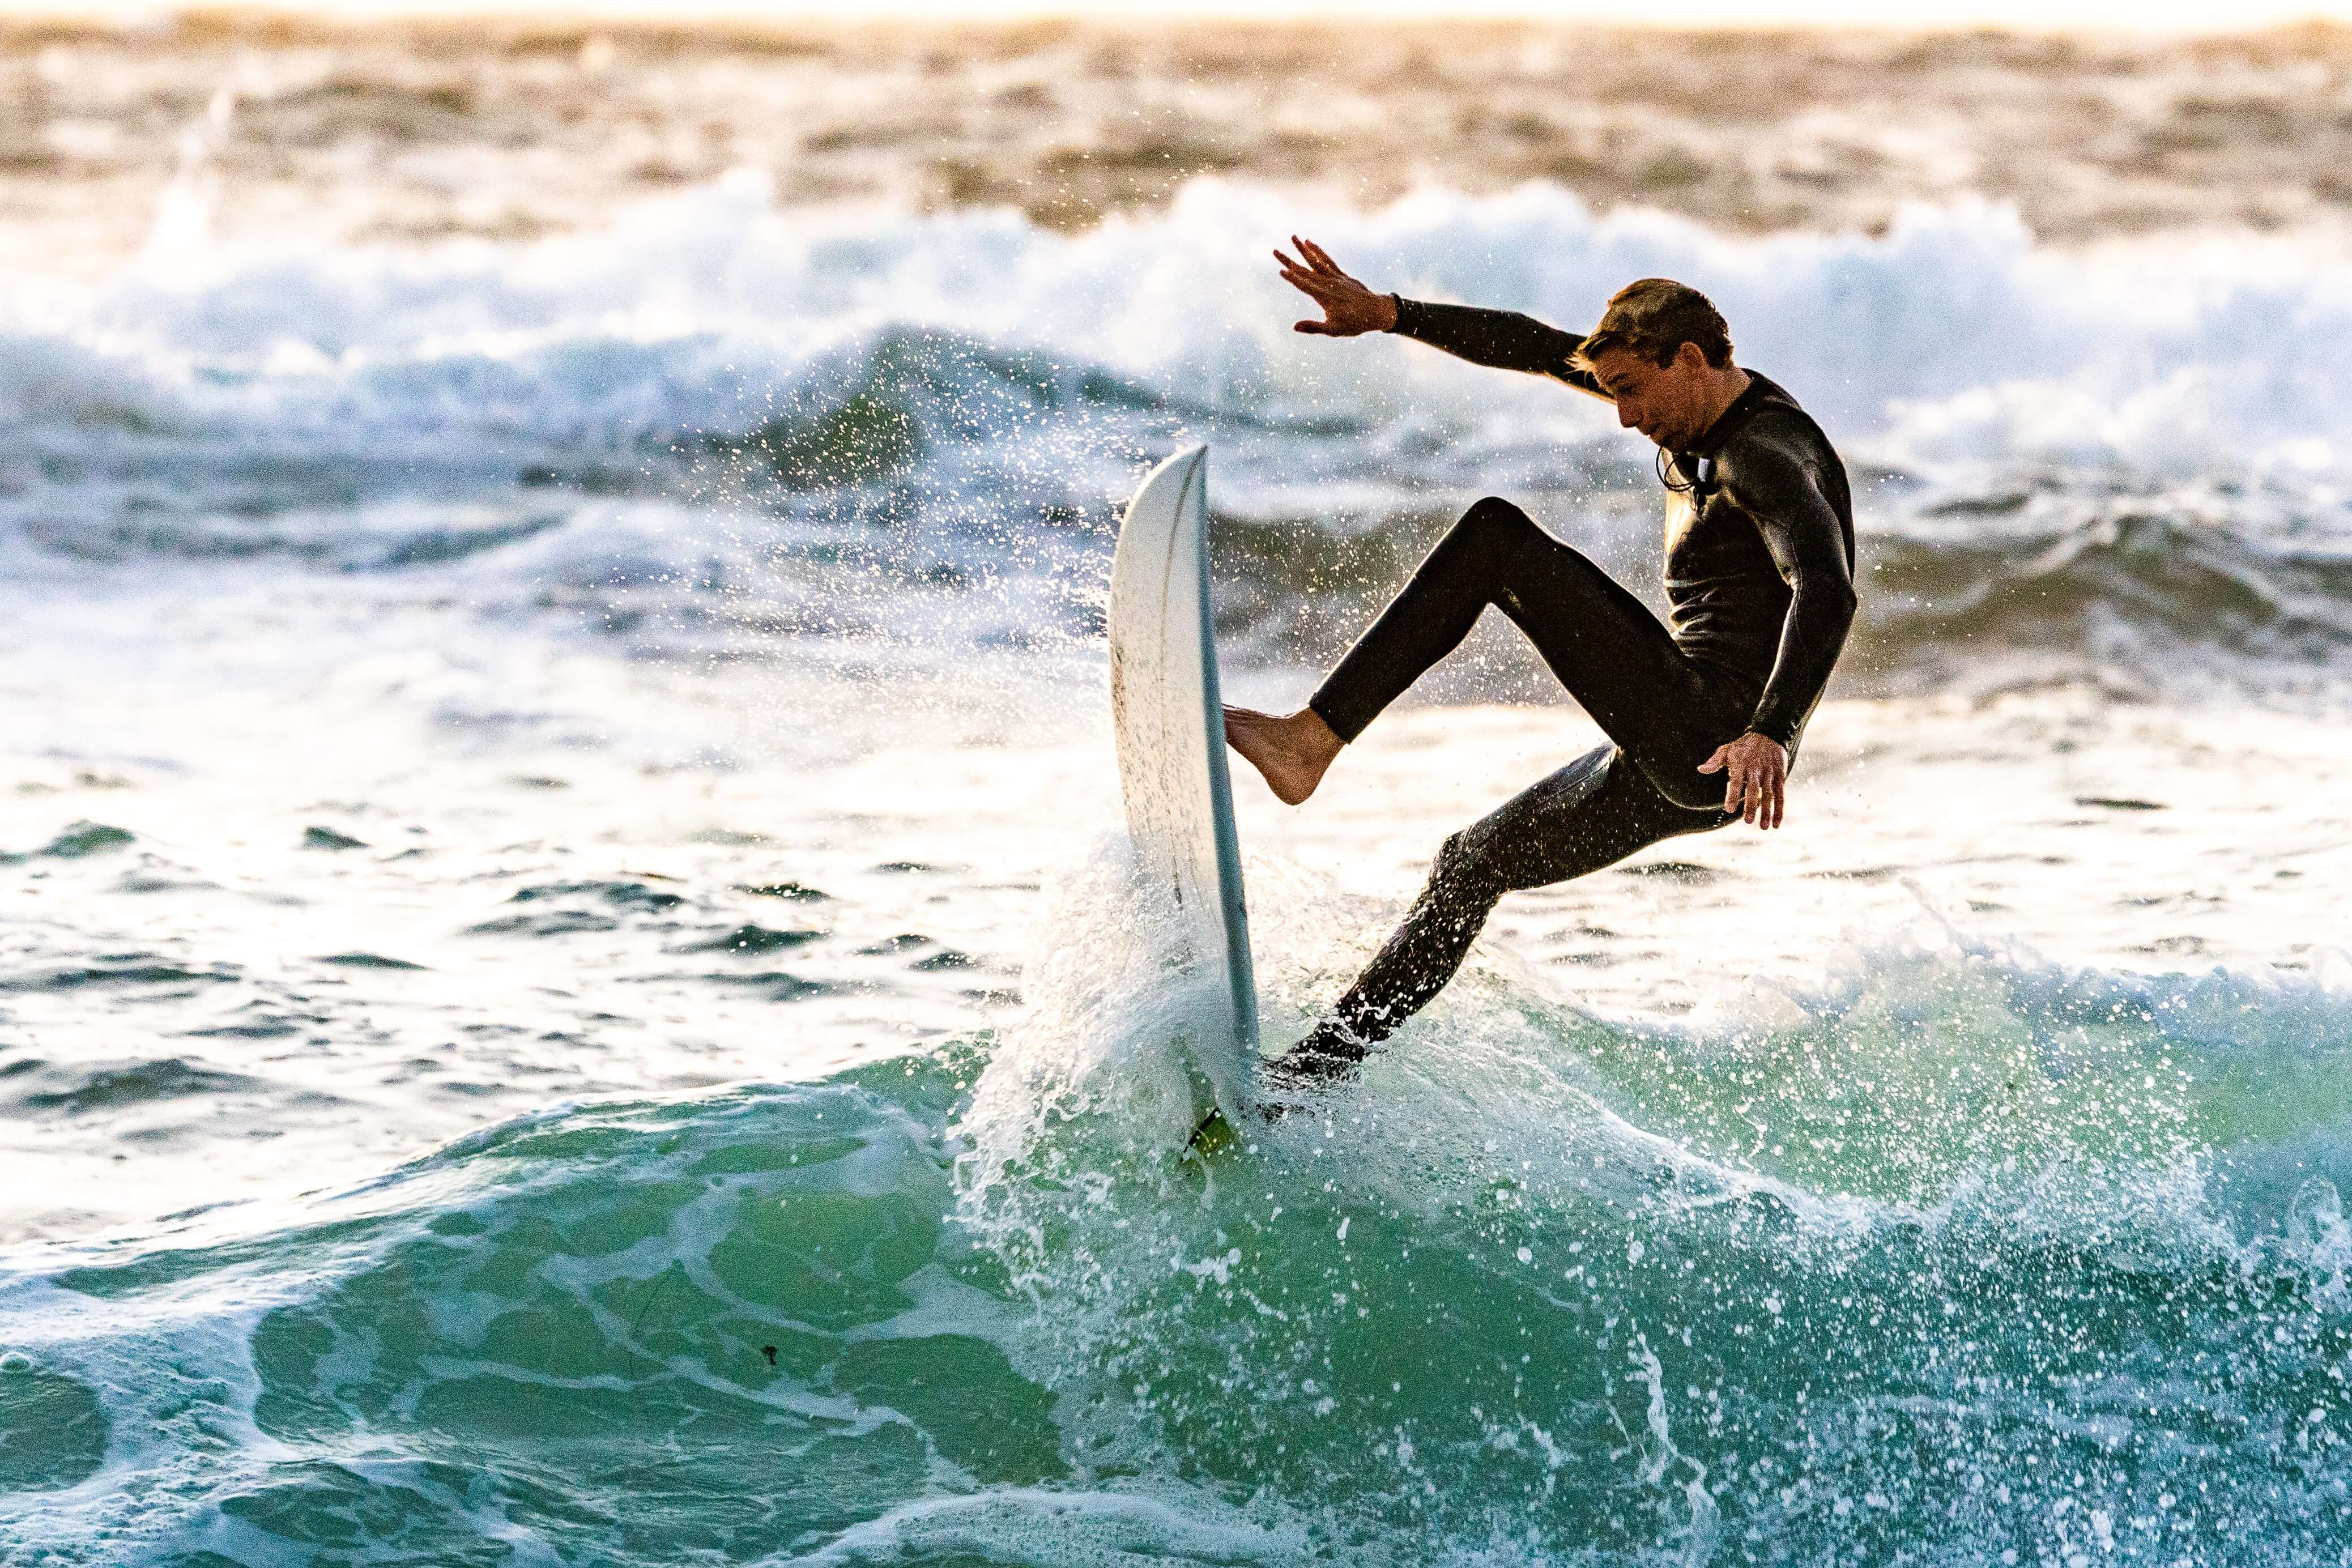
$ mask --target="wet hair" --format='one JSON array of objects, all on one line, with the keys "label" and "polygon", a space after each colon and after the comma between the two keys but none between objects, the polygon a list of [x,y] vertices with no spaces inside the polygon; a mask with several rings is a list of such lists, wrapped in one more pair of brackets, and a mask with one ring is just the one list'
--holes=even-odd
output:
[{"label": "wet hair", "polygon": [[1724,319],[1704,294],[1684,284],[1660,277],[1632,282],[1612,296],[1599,324],[1572,357],[1576,364],[1589,372],[1599,356],[1624,350],[1640,354],[1662,367],[1671,363],[1685,342],[1696,345],[1710,366],[1719,369],[1729,363],[1732,346]]}]

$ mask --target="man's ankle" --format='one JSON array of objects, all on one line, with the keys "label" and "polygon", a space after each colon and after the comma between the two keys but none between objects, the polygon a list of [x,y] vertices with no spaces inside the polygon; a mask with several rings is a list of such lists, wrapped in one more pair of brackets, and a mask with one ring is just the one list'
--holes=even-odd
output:
[{"label": "man's ankle", "polygon": [[1286,1057],[1355,1065],[1369,1056],[1370,1043],[1345,1021],[1337,1017],[1328,1017],[1320,1022]]}]

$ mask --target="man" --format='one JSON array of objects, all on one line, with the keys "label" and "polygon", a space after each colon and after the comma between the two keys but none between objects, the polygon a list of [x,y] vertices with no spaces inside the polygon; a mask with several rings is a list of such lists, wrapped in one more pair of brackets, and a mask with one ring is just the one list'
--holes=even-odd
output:
[{"label": "man", "polygon": [[1825,435],[1782,388],[1734,363],[1725,321],[1699,291],[1664,279],[1641,279],[1615,294],[1592,334],[1581,338],[1515,313],[1421,302],[1372,292],[1313,244],[1292,237],[1298,258],[1275,251],[1284,277],[1322,309],[1296,330],[1336,338],[1393,331],[1480,364],[1545,375],[1615,404],[1620,422],[1655,443],[1667,500],[1664,580],[1672,632],[1627,591],[1507,501],[1489,497],[1472,505],[1300,711],[1282,717],[1227,708],[1226,737],[1286,805],[1307,799],[1339,751],[1423,673],[1458,645],[1489,604],[1512,618],[1610,740],[1446,840],[1406,921],[1307,1039],[1266,1069],[1275,1089],[1297,1090],[1343,1075],[1448,983],[1502,893],[1576,879],[1667,837],[1745,821],[1765,831],[1781,825],[1787,773],[1852,624],[1854,546],[1847,476]]}]

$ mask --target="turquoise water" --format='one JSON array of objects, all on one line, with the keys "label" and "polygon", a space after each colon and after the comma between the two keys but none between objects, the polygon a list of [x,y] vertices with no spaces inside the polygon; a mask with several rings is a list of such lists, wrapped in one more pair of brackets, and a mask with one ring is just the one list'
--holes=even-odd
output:
[{"label": "turquoise water", "polygon": [[[2351,297],[2326,135],[2285,146],[2328,46],[2303,38],[2239,55],[1885,54],[1907,107],[1879,151],[1809,110],[1874,68],[1866,48],[1790,100],[1772,69],[1747,73],[1801,146],[1728,231],[1690,211],[1587,205],[1595,147],[1517,64],[1526,116],[1376,52],[1348,67],[1401,106],[1366,159],[1456,113],[1406,194],[1289,183],[1301,143],[1240,122],[1214,76],[1271,92],[1321,57],[1218,49],[1171,144],[1254,149],[1090,227],[1037,210],[1162,162],[1129,98],[1158,48],[1054,33],[988,62],[682,51],[312,40],[151,32],[29,44],[5,184],[27,203],[0,329],[0,1565],[861,1563],[2293,1565],[2352,1562],[2343,1405],[2352,1318],[2352,981],[2336,887],[2352,845]],[[1863,619],[1806,745],[1786,834],[1714,834],[1503,905],[1468,970],[1344,1096],[1204,1166],[1178,1155],[1200,1110],[1193,1004],[1166,920],[1125,882],[1101,629],[1118,509],[1152,461],[1207,440],[1224,689],[1256,706],[1296,704],[1453,517],[1496,492],[1654,599],[1661,545],[1653,455],[1591,401],[1393,342],[1307,337],[1265,251],[1303,230],[1376,286],[1586,324],[1630,278],[1685,277],[1724,306],[1741,353],[1820,414],[1856,481]],[[1239,781],[1266,1041],[1296,1041],[1392,924],[1442,838],[1595,741],[1532,653],[1490,626],[1370,732],[1301,811]],[[2169,128],[2153,163],[2000,170],[1959,118],[2086,129],[2084,159]],[[1594,134],[1769,142],[1709,96],[1657,121],[1597,97]],[[2059,235],[1986,199],[2024,190],[2032,211],[2105,215]],[[1519,184],[1536,146],[1575,144],[1576,167]]]},{"label": "turquoise water", "polygon": [[[17,1254],[0,1289],[0,1510],[13,1563],[2341,1563],[2352,1544],[2343,1441],[2352,1238],[2340,1212],[2349,999],[2315,983],[2124,979],[1940,940],[1880,950],[1816,994],[1728,1030],[1629,1026],[1536,1000],[1491,970],[1356,1093],[1202,1165],[1170,1152],[1189,1101],[1184,989],[1139,942],[1047,968],[1018,1026],[814,1081],[552,1109],[510,1120],[266,1224],[199,1213],[129,1240]],[[1084,899],[1116,884],[1107,868],[1063,891]]]}]

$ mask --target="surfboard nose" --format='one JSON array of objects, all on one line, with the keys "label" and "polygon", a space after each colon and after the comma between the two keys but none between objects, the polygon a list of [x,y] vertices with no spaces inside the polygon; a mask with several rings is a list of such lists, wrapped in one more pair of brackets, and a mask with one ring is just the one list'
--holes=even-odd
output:
[{"label": "surfboard nose", "polygon": [[[1139,509],[1152,509],[1164,505],[1173,509],[1179,508],[1184,492],[1197,481],[1202,485],[1203,510],[1205,507],[1205,467],[1209,450],[1207,444],[1198,444],[1177,451],[1163,460],[1145,479],[1128,505],[1127,516],[1132,518]],[[1122,540],[1126,531],[1122,523]]]},{"label": "surfboard nose", "polygon": [[1237,1092],[1258,1038],[1255,997],[1224,738],[1209,570],[1205,444],[1171,455],[1146,477],[1127,508],[1114,557],[1108,619],[1114,728],[1124,802],[1139,866],[1176,904],[1196,963],[1228,1012],[1221,1041],[1200,1064],[1223,1099]]}]

